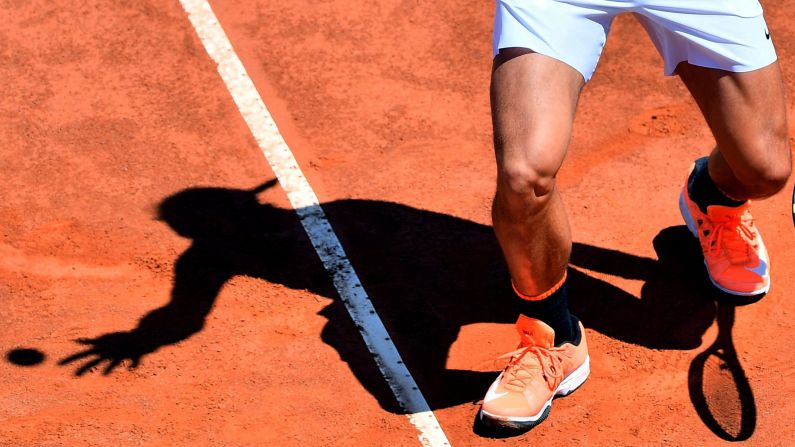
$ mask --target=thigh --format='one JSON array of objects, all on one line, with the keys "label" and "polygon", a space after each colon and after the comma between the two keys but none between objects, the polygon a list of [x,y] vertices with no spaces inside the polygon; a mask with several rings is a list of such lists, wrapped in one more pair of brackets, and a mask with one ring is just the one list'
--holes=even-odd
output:
[{"label": "thigh", "polygon": [[[515,177],[513,170],[526,170],[538,177],[553,178],[563,161],[569,143],[576,106],[580,92],[585,82],[580,73],[569,65],[544,55],[520,49],[506,49],[496,58],[491,83],[491,102],[496,153],[500,177]],[[512,50],[522,54],[517,57],[510,58]],[[504,58],[508,61],[500,64]]]},{"label": "thigh", "polygon": [[517,0],[497,0],[494,22],[493,53],[495,57],[503,48],[528,48],[534,52],[548,56],[566,63],[578,71],[587,82],[593,74],[604,46],[613,18],[622,8],[610,6],[611,2],[597,1],[575,1],[543,0],[539,1]]},{"label": "thigh", "polygon": [[676,71],[695,99],[715,137],[720,152],[737,177],[742,179],[744,169],[748,169],[750,175],[771,169],[780,164],[789,164],[790,156],[787,133],[786,108],[783,83],[780,68],[776,62],[763,68],[748,72],[736,73],[701,67],[685,63],[680,64]]}]

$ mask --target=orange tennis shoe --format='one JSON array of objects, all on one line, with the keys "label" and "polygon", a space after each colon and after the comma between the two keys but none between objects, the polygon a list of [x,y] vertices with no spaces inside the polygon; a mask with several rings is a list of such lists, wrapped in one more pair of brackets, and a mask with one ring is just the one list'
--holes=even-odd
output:
[{"label": "orange tennis shoe", "polygon": [[732,207],[716,205],[708,206],[706,214],[701,211],[697,204],[690,199],[686,180],[681,192],[679,202],[680,210],[688,228],[699,240],[710,280],[719,289],[730,294],[742,296],[753,296],[767,293],[770,287],[769,260],[766,248],[756,227],[750,211],[750,201],[746,201],[742,206]]},{"label": "orange tennis shoe", "polygon": [[518,349],[499,358],[509,360],[508,365],[492,384],[486,394],[479,415],[480,422],[486,427],[498,430],[502,433],[527,431],[542,422],[549,414],[553,397],[569,395],[583,384],[590,372],[589,359],[584,328],[579,324],[581,337],[578,344],[566,343],[558,347],[554,347],[554,330],[542,321],[521,315],[516,324],[521,340]]}]

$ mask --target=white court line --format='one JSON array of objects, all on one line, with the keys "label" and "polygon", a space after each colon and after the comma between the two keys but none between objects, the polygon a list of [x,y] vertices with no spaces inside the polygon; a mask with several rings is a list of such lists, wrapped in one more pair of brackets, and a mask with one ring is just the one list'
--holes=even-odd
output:
[{"label": "white court line", "polygon": [[324,213],[314,192],[302,172],[255,87],[209,4],[206,0],[180,0],[205,49],[218,66],[218,70],[238,108],[287,195],[324,266],[332,277],[335,287],[361,334],[380,371],[390,387],[397,401],[419,433],[419,440],[425,446],[450,446],[449,442],[413,378],[401,358],[386,329],[381,321]]}]

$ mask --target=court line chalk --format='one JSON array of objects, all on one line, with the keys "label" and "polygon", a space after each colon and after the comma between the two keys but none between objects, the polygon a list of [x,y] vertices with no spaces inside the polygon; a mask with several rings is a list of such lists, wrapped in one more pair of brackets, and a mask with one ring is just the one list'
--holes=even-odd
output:
[{"label": "court line chalk", "polygon": [[217,65],[219,73],[250,130],[288,197],[325,268],[332,277],[334,285],[382,374],[409,420],[419,432],[419,440],[425,446],[434,447],[451,445],[403,361],[363,287],[341,244],[333,230],[316,196],[279,131],[271,115],[231,44],[207,0],[179,0],[210,57]]}]

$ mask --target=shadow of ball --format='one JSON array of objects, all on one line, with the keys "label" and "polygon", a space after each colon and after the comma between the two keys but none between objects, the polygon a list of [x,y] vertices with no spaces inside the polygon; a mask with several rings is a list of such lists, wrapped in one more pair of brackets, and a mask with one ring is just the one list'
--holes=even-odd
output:
[{"label": "shadow of ball", "polygon": [[36,349],[22,348],[18,348],[12,350],[7,353],[6,358],[9,362],[19,366],[34,366],[42,363],[46,356],[40,351]]}]

